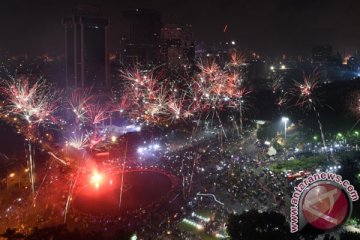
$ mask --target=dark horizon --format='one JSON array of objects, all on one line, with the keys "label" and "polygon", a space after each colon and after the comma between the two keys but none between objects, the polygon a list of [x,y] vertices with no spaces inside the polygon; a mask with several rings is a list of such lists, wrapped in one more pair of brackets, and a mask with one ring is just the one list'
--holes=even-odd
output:
[{"label": "dark horizon", "polygon": [[[151,8],[159,11],[162,17],[162,23],[192,23],[195,40],[207,42],[236,40],[238,47],[245,50],[251,50],[268,55],[279,55],[284,54],[309,56],[312,46],[320,44],[329,44],[333,46],[334,52],[350,53],[360,48],[360,33],[355,26],[360,22],[360,18],[355,9],[359,9],[360,2],[353,0],[338,1],[310,0],[300,0],[240,1],[231,0],[214,2],[182,0],[156,1],[137,0],[120,2],[111,0],[78,1],[66,0],[61,2],[53,0],[39,0],[27,1],[15,0],[2,3],[0,13],[3,19],[0,24],[2,35],[0,39],[0,49],[7,50],[13,54],[25,53],[34,54],[50,53],[58,55],[64,53],[64,28],[61,21],[64,16],[71,15],[74,7],[77,3],[93,3],[102,5],[103,16],[110,18],[111,24],[110,40],[112,51],[118,49],[121,32],[121,12],[128,9],[139,8]],[[224,34],[224,28],[227,24],[227,30]]]}]

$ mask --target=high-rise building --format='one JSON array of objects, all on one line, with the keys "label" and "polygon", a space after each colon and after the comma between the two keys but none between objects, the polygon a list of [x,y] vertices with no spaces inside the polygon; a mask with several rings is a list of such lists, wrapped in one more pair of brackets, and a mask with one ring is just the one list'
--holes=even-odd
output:
[{"label": "high-rise building", "polygon": [[349,68],[353,71],[355,71],[357,75],[359,74],[360,70],[360,55],[357,51],[353,56],[349,57],[348,61],[347,59],[347,64]]},{"label": "high-rise building", "polygon": [[236,42],[233,40],[229,41],[227,41],[221,42],[223,41],[210,42],[204,43],[206,42],[198,42],[195,46],[195,59],[208,58],[208,57],[217,59],[221,62],[223,62],[228,61],[229,57],[229,53],[235,48],[236,48]]},{"label": "high-rise building", "polygon": [[191,30],[191,25],[182,26],[175,24],[165,24],[161,29],[161,60],[171,66],[177,65],[183,63],[193,63],[195,55],[195,49],[194,45],[193,34]]},{"label": "high-rise building", "polygon": [[318,46],[314,46],[312,49],[312,62],[315,64],[319,64],[326,63],[331,59],[332,55],[332,46],[328,45],[320,45]]},{"label": "high-rise building", "polygon": [[120,55],[121,62],[125,65],[139,64],[144,65],[149,65],[158,64],[160,59],[160,42],[161,16],[157,11],[149,9],[137,9],[133,10],[124,11],[122,15],[122,31]]},{"label": "high-rise building", "polygon": [[101,11],[99,7],[84,5],[79,5],[74,11],[73,16],[63,18],[63,23],[65,27],[65,70],[66,88],[83,88],[87,87],[102,88],[109,86],[109,54],[108,37],[109,19],[101,16]]}]

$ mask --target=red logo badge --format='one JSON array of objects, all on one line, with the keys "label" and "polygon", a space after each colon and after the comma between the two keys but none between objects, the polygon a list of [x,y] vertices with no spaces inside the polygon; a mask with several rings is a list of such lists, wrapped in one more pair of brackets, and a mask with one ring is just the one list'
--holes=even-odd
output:
[{"label": "red logo badge", "polygon": [[316,228],[326,230],[332,229],[338,226],[343,224],[347,217],[348,217],[350,208],[347,194],[340,188],[335,185],[328,183],[320,183],[311,187],[305,194],[303,198],[302,205],[302,212],[307,222]]}]

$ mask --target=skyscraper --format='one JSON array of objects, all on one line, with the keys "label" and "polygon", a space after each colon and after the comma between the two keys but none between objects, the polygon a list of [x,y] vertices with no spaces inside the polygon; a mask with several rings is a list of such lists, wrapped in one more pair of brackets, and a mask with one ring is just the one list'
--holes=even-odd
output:
[{"label": "skyscraper", "polygon": [[318,46],[314,46],[312,50],[312,61],[314,64],[318,64],[327,63],[330,59],[332,56],[332,46],[328,45],[320,45]]},{"label": "skyscraper", "polygon": [[122,33],[121,44],[120,59],[124,65],[131,65],[135,64],[148,65],[158,64],[160,56],[160,42],[161,16],[157,11],[150,9],[135,9],[122,12]]},{"label": "skyscraper", "polygon": [[83,88],[87,87],[102,88],[109,86],[109,54],[108,37],[109,19],[101,16],[101,12],[99,7],[84,5],[79,5],[74,11],[74,15],[72,16],[63,18],[63,23],[65,27],[65,84],[67,88]]},{"label": "skyscraper", "polygon": [[191,30],[191,25],[187,25],[183,26],[175,24],[165,24],[161,29],[161,60],[171,66],[177,65],[183,63],[193,63],[195,55],[195,50],[194,45],[193,34]]}]

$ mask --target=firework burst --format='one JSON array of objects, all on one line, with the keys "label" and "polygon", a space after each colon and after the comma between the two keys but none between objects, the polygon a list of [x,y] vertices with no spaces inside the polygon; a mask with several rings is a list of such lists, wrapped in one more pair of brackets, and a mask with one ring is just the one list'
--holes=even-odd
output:
[{"label": "firework burst", "polygon": [[3,115],[12,116],[16,116],[21,119],[26,121],[25,125],[55,123],[56,119],[53,114],[58,107],[57,102],[58,101],[56,92],[51,92],[50,88],[43,79],[37,79],[34,84],[31,84],[32,79],[28,77],[24,76],[17,78],[10,78],[10,80],[4,80],[0,89],[1,90],[1,94],[4,98],[4,104],[1,110]]},{"label": "firework burst", "polygon": [[246,59],[245,54],[237,52],[236,50],[235,50],[230,53],[230,60],[227,65],[229,67],[239,67],[244,65],[246,61]]},{"label": "firework burst", "polygon": [[317,96],[318,96],[317,90],[320,86],[319,79],[320,81],[320,73],[316,68],[312,73],[307,75],[304,72],[303,83],[295,82],[295,88],[293,93],[297,98],[296,105],[300,106],[303,109],[309,111],[313,110],[317,117],[317,120],[321,136],[324,149],[326,149],[326,144],[322,124],[320,120],[320,114],[317,109],[317,105],[319,105],[320,101]]},{"label": "firework burst", "polygon": [[33,79],[27,76],[23,76],[17,77],[9,76],[9,79],[4,79],[1,84],[0,89],[1,95],[4,99],[0,114],[7,122],[10,116],[13,120],[12,122],[18,130],[18,132],[24,134],[27,144],[26,148],[30,179],[33,196],[35,197],[35,184],[34,171],[35,167],[34,150],[33,145],[37,139],[41,139],[38,135],[41,133],[37,127],[41,125],[45,127],[49,124],[55,124],[57,120],[54,114],[58,106],[56,101],[58,101],[56,92],[51,92],[51,88],[45,83],[44,79]]},{"label": "firework burst", "polygon": [[296,105],[298,105],[303,108],[308,110],[312,108],[317,104],[319,103],[319,99],[317,97],[317,93],[316,91],[319,87],[320,72],[316,69],[310,74],[303,74],[303,82],[295,82],[295,87],[293,91],[293,96],[294,94],[297,98]]}]

